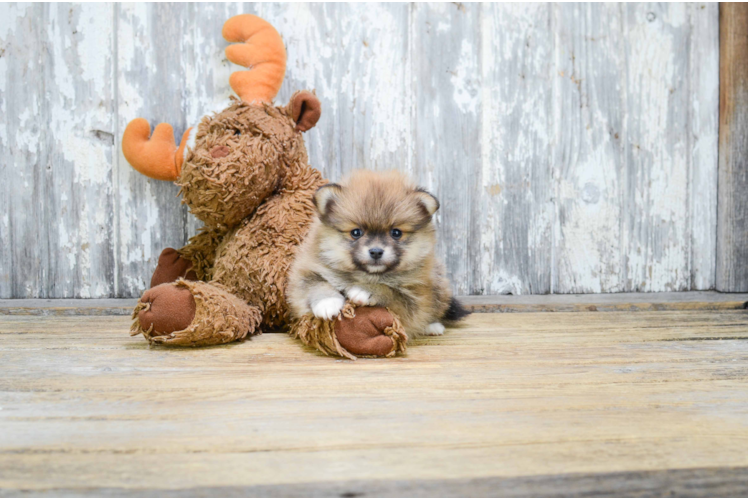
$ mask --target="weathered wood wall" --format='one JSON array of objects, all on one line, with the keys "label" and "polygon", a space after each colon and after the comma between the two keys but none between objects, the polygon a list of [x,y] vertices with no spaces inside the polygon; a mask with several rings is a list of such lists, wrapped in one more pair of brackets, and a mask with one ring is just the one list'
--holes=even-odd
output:
[{"label": "weathered wood wall", "polygon": [[223,58],[222,22],[240,12],[256,13],[274,24],[285,39],[289,57],[287,77],[277,101],[284,104],[296,89],[316,89],[324,105],[322,121],[306,137],[312,164],[334,180],[354,167],[407,170],[441,199],[439,253],[447,262],[456,292],[464,294],[664,291],[714,288],[716,251],[719,54],[718,7],[712,4],[141,4],[1,4],[0,19],[0,297],[137,297],[146,287],[161,248],[181,245],[198,225],[176,198],[176,186],[144,178],[129,167],[118,148],[126,122],[138,116],[173,124],[177,135],[231,95],[227,77],[235,68]]}]

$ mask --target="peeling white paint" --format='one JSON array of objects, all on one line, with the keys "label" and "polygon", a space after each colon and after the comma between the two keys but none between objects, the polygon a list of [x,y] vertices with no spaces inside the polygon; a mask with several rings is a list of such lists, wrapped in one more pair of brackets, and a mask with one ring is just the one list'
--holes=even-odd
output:
[{"label": "peeling white paint", "polygon": [[480,73],[477,63],[477,52],[469,40],[463,39],[461,46],[459,62],[452,75],[451,82],[454,88],[453,95],[453,100],[462,112],[476,114],[480,103],[479,83],[478,80]]},{"label": "peeling white paint", "polygon": [[[367,140],[370,145],[370,158],[375,167],[380,164],[379,160],[390,157],[386,153],[395,153],[408,147],[410,130],[409,111],[408,103],[403,94],[403,83],[408,81],[407,74],[408,65],[400,40],[385,35],[397,30],[398,19],[385,9],[378,10],[370,13],[368,30],[371,35],[366,38],[370,40],[369,46],[364,49],[364,53],[370,56],[369,62],[371,66],[367,70],[368,78],[363,93],[357,93],[356,97],[372,104],[370,136]],[[394,167],[382,161],[383,169]],[[400,169],[404,165],[394,165]]]},{"label": "peeling white paint", "polygon": [[[220,28],[224,19],[239,12],[254,12],[268,19],[282,33],[289,55],[287,78],[276,101],[284,105],[296,89],[315,89],[324,106],[319,126],[305,134],[312,164],[334,179],[353,168],[405,169],[442,198],[437,223],[444,238],[438,247],[458,292],[509,293],[651,291],[710,288],[714,284],[718,105],[718,7],[693,5],[497,4],[348,5],[344,4],[81,4],[69,5],[1,4],[0,13],[0,95],[0,152],[15,163],[0,173],[0,240],[31,243],[29,248],[0,249],[0,276],[8,276],[13,261],[13,283],[0,281],[0,296],[136,296],[146,287],[161,248],[180,245],[200,224],[192,217],[185,218],[173,185],[145,179],[129,167],[120,152],[119,136],[132,118],[169,121],[178,133],[208,113],[222,110],[231,91],[227,77],[238,68],[225,60]],[[9,81],[25,74],[39,75],[21,88]],[[35,24],[42,10],[50,21],[46,27]],[[33,207],[17,208],[38,195]]]},{"label": "peeling white paint", "polygon": [[716,261],[717,195],[717,171],[712,167],[718,157],[719,83],[719,4],[706,4],[703,9],[700,4],[690,4],[691,38],[700,42],[691,44],[689,67],[689,78],[691,90],[691,131],[692,149],[690,153],[691,173],[689,184],[691,188],[690,205],[691,227],[691,240],[690,269],[693,289],[709,289],[715,286]]},{"label": "peeling white paint", "polygon": [[24,23],[27,23],[33,20],[29,13],[33,8],[31,3],[10,3],[3,6],[2,14],[0,17],[0,42],[4,43],[10,38],[19,27],[23,27]]},{"label": "peeling white paint", "polygon": [[[553,207],[550,198],[551,177],[550,138],[551,127],[550,108],[551,34],[536,27],[548,25],[549,10],[547,5],[494,4],[485,8],[481,19],[482,141],[481,161],[483,204],[480,240],[483,293],[548,293],[550,289]],[[518,283],[512,277],[521,277]]]},{"label": "peeling white paint", "polygon": [[492,294],[503,295],[501,294],[521,295],[526,286],[523,281],[519,276],[509,274],[500,270],[490,276],[487,286],[491,291]]},{"label": "peeling white paint", "polygon": [[[639,291],[672,291],[688,289],[690,285],[688,246],[688,158],[691,154],[686,152],[688,133],[685,125],[687,102],[690,98],[683,89],[681,82],[687,69],[687,61],[678,56],[687,39],[687,30],[677,15],[681,5],[667,10],[667,14],[647,10],[648,5],[629,6],[632,21],[626,34],[626,48],[629,71],[626,81],[632,113],[629,129],[633,166],[637,167],[633,211],[643,214],[626,237],[629,242],[627,256],[627,287]],[[669,14],[675,14],[675,22],[671,23]],[[643,234],[645,238],[641,241],[637,236]],[[673,117],[682,112],[679,119]]]}]

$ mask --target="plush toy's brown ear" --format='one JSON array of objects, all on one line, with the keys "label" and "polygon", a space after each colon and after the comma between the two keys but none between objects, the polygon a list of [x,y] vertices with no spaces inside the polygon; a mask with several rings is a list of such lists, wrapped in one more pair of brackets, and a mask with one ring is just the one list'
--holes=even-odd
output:
[{"label": "plush toy's brown ear", "polygon": [[321,104],[319,100],[313,92],[305,91],[297,91],[291,98],[288,108],[292,117],[296,123],[296,129],[302,132],[308,131],[315,126],[321,115]]},{"label": "plush toy's brown ear", "polygon": [[328,217],[334,206],[337,196],[341,193],[342,188],[339,184],[331,183],[322,186],[317,190],[314,196],[314,203],[320,216],[323,220]]}]

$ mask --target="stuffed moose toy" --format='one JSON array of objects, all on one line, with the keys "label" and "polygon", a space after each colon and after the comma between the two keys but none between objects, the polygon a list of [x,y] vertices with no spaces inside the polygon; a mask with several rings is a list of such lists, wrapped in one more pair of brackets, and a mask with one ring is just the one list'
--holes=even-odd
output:
[{"label": "stuffed moose toy", "polygon": [[314,192],[327,182],[310,164],[301,133],[315,126],[321,115],[321,103],[312,91],[295,92],[287,106],[272,106],[285,74],[286,51],[279,33],[268,23],[255,15],[244,14],[230,18],[223,26],[223,37],[229,42],[237,42],[225,48],[229,61],[251,69],[232,73],[229,84],[238,95],[224,111],[202,118],[199,124],[185,132],[178,147],[170,124],[159,124],[151,134],[149,122],[139,117],[128,124],[122,139],[123,154],[132,166],[141,173],[156,180],[174,181],[181,189],[182,201],[205,226],[181,250],[166,248],[161,254],[149,288],[142,296],[133,314],[132,335],[142,334],[152,344],[179,346],[204,346],[227,343],[260,333],[262,329],[288,329],[297,339],[325,353],[353,359],[357,356],[391,356],[404,351],[407,338],[397,318],[382,307],[356,307],[347,303],[339,317],[329,322],[309,316],[291,323],[285,295],[287,276],[296,251],[317,214],[313,201]]}]

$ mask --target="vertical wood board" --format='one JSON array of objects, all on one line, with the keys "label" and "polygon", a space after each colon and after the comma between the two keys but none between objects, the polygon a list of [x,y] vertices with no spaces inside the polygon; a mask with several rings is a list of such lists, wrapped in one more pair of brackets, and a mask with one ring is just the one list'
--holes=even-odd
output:
[{"label": "vertical wood board", "polygon": [[732,292],[748,290],[748,4],[725,3],[720,5],[720,84],[719,151],[719,194],[716,286],[719,291]]},{"label": "vertical wood board", "polygon": [[413,9],[412,30],[414,129],[413,174],[420,184],[436,196],[441,206],[435,217],[440,237],[437,251],[449,265],[449,277],[459,294],[480,293],[485,287],[480,281],[481,248],[473,243],[480,237],[481,220],[478,216],[477,203],[481,196],[479,177],[481,173],[481,38],[480,13],[485,6],[478,4],[414,4]]},{"label": "vertical wood board", "polygon": [[554,290],[581,293],[617,292],[625,289],[622,273],[622,248],[621,243],[623,208],[623,181],[626,165],[625,152],[625,59],[621,4],[554,4],[553,11],[555,72],[552,76],[554,93],[553,102],[553,172],[557,212],[554,231]]},{"label": "vertical wood board", "polygon": [[551,292],[553,197],[553,187],[551,175],[551,127],[552,97],[551,76],[553,71],[551,9],[549,4],[485,4],[481,18],[482,49],[481,66],[483,84],[482,88],[481,165],[481,233],[479,241],[472,241],[469,245],[479,245],[481,250],[482,294],[542,294]]}]

